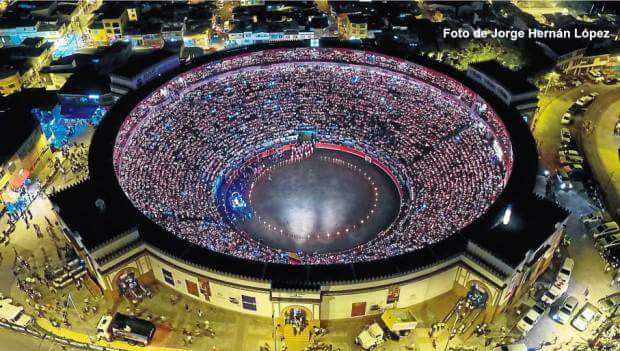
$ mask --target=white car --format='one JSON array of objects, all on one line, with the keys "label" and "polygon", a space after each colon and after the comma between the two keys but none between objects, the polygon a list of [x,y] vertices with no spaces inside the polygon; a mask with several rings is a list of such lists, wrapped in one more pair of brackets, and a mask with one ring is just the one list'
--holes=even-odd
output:
[{"label": "white car", "polygon": [[573,268],[574,268],[574,260],[570,258],[567,257],[564,261],[558,272],[556,279],[556,281],[560,281],[560,280],[566,283],[569,283]]},{"label": "white car", "polygon": [[527,313],[520,319],[516,326],[516,328],[524,334],[528,333],[546,312],[547,308],[541,304],[537,303],[529,309]]},{"label": "white car", "polygon": [[616,233],[620,231],[620,228],[616,222],[612,221],[611,221],[599,225],[592,230],[591,233],[594,239],[597,239],[603,236],[610,234]]},{"label": "white car", "polygon": [[569,296],[558,310],[552,317],[553,320],[561,324],[565,324],[570,318],[579,304],[577,299],[573,296]]},{"label": "white car", "polygon": [[593,224],[597,224],[601,222],[603,219],[603,213],[600,211],[595,211],[588,214],[581,216],[580,218],[583,223],[588,226],[592,226]]},{"label": "white car", "polygon": [[111,341],[112,337],[110,332],[110,328],[113,318],[111,315],[103,315],[98,323],[96,330],[97,339]]},{"label": "white car", "polygon": [[560,151],[558,152],[559,156],[569,157],[574,156],[580,156],[579,152],[573,149],[568,149],[570,150]]},{"label": "white car", "polygon": [[573,121],[572,116],[571,114],[567,112],[561,118],[560,124],[561,123],[563,125],[570,125]]},{"label": "white car", "polygon": [[556,174],[558,179],[560,183],[560,188],[563,190],[569,190],[573,188],[573,183],[572,185],[571,179],[567,172],[561,169]]},{"label": "white car", "polygon": [[498,346],[497,347],[492,350],[494,351],[527,351],[528,349],[526,345],[522,343],[519,343],[515,344],[509,344]]},{"label": "white car", "polygon": [[564,143],[570,143],[572,139],[570,131],[567,128],[563,128],[562,127],[560,137],[561,135],[561,142]]},{"label": "white car", "polygon": [[566,291],[568,287],[567,282],[557,281],[542,295],[541,300],[542,302],[548,305],[551,305],[557,301]]},{"label": "white car", "polygon": [[585,331],[588,327],[592,320],[596,318],[600,313],[596,307],[589,303],[586,304],[582,309],[578,315],[574,318],[571,324],[573,327],[580,331]]},{"label": "white car", "polygon": [[584,160],[581,156],[569,155],[567,156],[570,162],[571,161],[573,163],[578,163],[580,164],[584,162]]},{"label": "white car", "polygon": [[577,105],[581,107],[585,107],[589,105],[594,99],[593,97],[589,95],[585,95],[577,100],[576,103]]}]

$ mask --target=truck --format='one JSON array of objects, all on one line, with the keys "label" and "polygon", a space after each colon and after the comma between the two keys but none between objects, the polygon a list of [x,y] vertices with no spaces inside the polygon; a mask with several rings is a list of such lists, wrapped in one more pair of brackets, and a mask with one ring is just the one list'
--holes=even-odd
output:
[{"label": "truck", "polygon": [[380,325],[375,322],[365,329],[356,337],[355,342],[357,344],[364,350],[372,350],[384,342],[384,332]]},{"label": "truck", "polygon": [[116,313],[114,316],[108,315],[104,315],[100,320],[97,327],[97,336],[99,339],[103,339],[109,342],[116,340],[119,340],[127,342],[132,345],[141,345],[146,346],[152,339],[156,329],[155,325],[149,321],[135,317],[124,315],[120,313]]},{"label": "truck", "polygon": [[415,329],[418,323],[416,318],[411,311],[404,309],[391,309],[384,312],[381,316],[381,322],[390,336],[395,339],[399,339],[404,336],[408,335],[411,331]]},{"label": "truck", "polygon": [[24,313],[24,308],[21,306],[17,306],[12,304],[12,299],[8,298],[0,300],[0,321],[9,323],[23,327],[27,326],[33,321],[33,317],[28,315]]}]

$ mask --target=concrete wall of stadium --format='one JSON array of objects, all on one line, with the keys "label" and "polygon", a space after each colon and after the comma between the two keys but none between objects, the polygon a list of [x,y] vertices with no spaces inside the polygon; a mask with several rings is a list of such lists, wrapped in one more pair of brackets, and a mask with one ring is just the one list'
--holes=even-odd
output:
[{"label": "concrete wall of stadium", "polygon": [[476,284],[489,294],[488,304],[484,315],[486,320],[492,319],[498,307],[499,298],[506,286],[503,279],[496,273],[467,256],[457,257],[406,275],[363,282],[324,284],[319,291],[282,291],[273,289],[268,281],[254,280],[211,271],[174,258],[146,244],[142,244],[102,265],[98,265],[96,277],[105,290],[114,292],[118,289],[116,279],[127,270],[133,270],[138,276],[154,278],[157,282],[185,295],[220,308],[263,317],[276,318],[282,315],[286,309],[292,306],[301,306],[312,312],[314,318],[325,320],[350,318],[382,313],[383,309],[395,307],[404,308],[424,302],[449,292],[464,296],[472,284]]}]

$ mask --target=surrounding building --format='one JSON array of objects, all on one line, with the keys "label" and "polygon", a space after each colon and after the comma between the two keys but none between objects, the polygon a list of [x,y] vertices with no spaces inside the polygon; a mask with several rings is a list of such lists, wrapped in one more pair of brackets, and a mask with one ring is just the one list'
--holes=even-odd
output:
[{"label": "surrounding building", "polygon": [[21,90],[21,79],[19,71],[15,69],[9,68],[2,68],[0,71],[0,95],[7,96],[12,94]]},{"label": "surrounding building", "polygon": [[360,14],[345,14],[347,13],[338,15],[338,25],[339,31],[341,36],[348,39],[364,39],[368,37],[368,25],[366,17]]},{"label": "surrounding building", "polygon": [[37,181],[42,182],[46,179],[39,179],[31,175],[41,173],[41,169],[52,163],[53,153],[47,140],[42,132],[38,122],[30,110],[34,107],[47,107],[53,105],[56,100],[54,95],[47,93],[41,89],[28,89],[5,98],[0,98],[0,124],[6,132],[0,145],[0,194],[0,213],[22,210],[33,198],[33,194],[26,191],[24,185]]},{"label": "surrounding building", "polygon": [[[67,236],[86,263],[90,273],[105,291],[118,295],[118,278],[129,271],[144,281],[155,280],[183,294],[209,304],[234,311],[266,317],[277,316],[289,305],[301,305],[311,311],[312,319],[329,320],[380,314],[385,308],[413,306],[448,292],[464,296],[473,286],[487,294],[488,302],[484,311],[485,321],[489,322],[514,303],[548,267],[562,239],[565,213],[547,201],[536,201],[525,204],[517,212],[535,224],[517,230],[500,227],[495,228],[493,234],[496,240],[488,240],[491,234],[463,243],[465,250],[450,257],[399,275],[357,280],[353,278],[346,282],[323,281],[301,286],[276,280],[241,276],[200,264],[149,243],[142,238],[153,233],[143,233],[130,222],[122,220],[127,212],[123,206],[119,206],[90,180],[56,196],[53,201],[57,204],[61,216],[71,230]],[[520,247],[505,248],[506,238],[514,238]],[[253,301],[250,307],[241,301]]]},{"label": "surrounding building", "polygon": [[613,44],[596,47],[589,46],[589,47],[576,50],[558,60],[557,65],[558,69],[567,74],[578,76],[584,75],[593,70],[597,70],[602,73],[608,75],[613,75],[620,71],[620,45],[616,42],[611,43]]},{"label": "surrounding building", "polygon": [[159,50],[150,53],[134,55],[127,63],[110,73],[111,91],[115,94],[124,95],[131,91],[138,89],[155,78],[180,66],[179,54],[163,50]]},{"label": "surrounding building", "polygon": [[530,117],[537,108],[538,96],[538,88],[532,84],[522,75],[503,66],[496,61],[486,61],[470,64],[467,70],[467,76],[482,85],[496,96],[506,105],[514,108],[521,113],[522,116]]}]

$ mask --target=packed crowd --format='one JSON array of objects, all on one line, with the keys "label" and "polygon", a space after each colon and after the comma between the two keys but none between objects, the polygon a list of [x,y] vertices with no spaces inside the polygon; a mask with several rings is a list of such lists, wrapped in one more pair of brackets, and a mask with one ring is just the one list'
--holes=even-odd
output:
[{"label": "packed crowd", "polygon": [[228,225],[220,210],[217,187],[249,160],[269,150],[297,142],[302,129],[311,127],[317,140],[350,146],[388,165],[403,190],[400,215],[390,228],[377,235],[373,240],[349,250],[329,253],[298,252],[301,263],[320,264],[373,260],[412,251],[446,238],[480,216],[502,191],[511,167],[510,141],[501,121],[475,94],[453,79],[415,64],[365,52],[336,49],[286,49],[247,54],[201,66],[170,81],[137,106],[127,118],[117,136],[114,154],[114,167],[121,186],[136,207],[172,233],[212,250],[245,258],[270,262],[288,262],[288,253],[266,246]]}]

